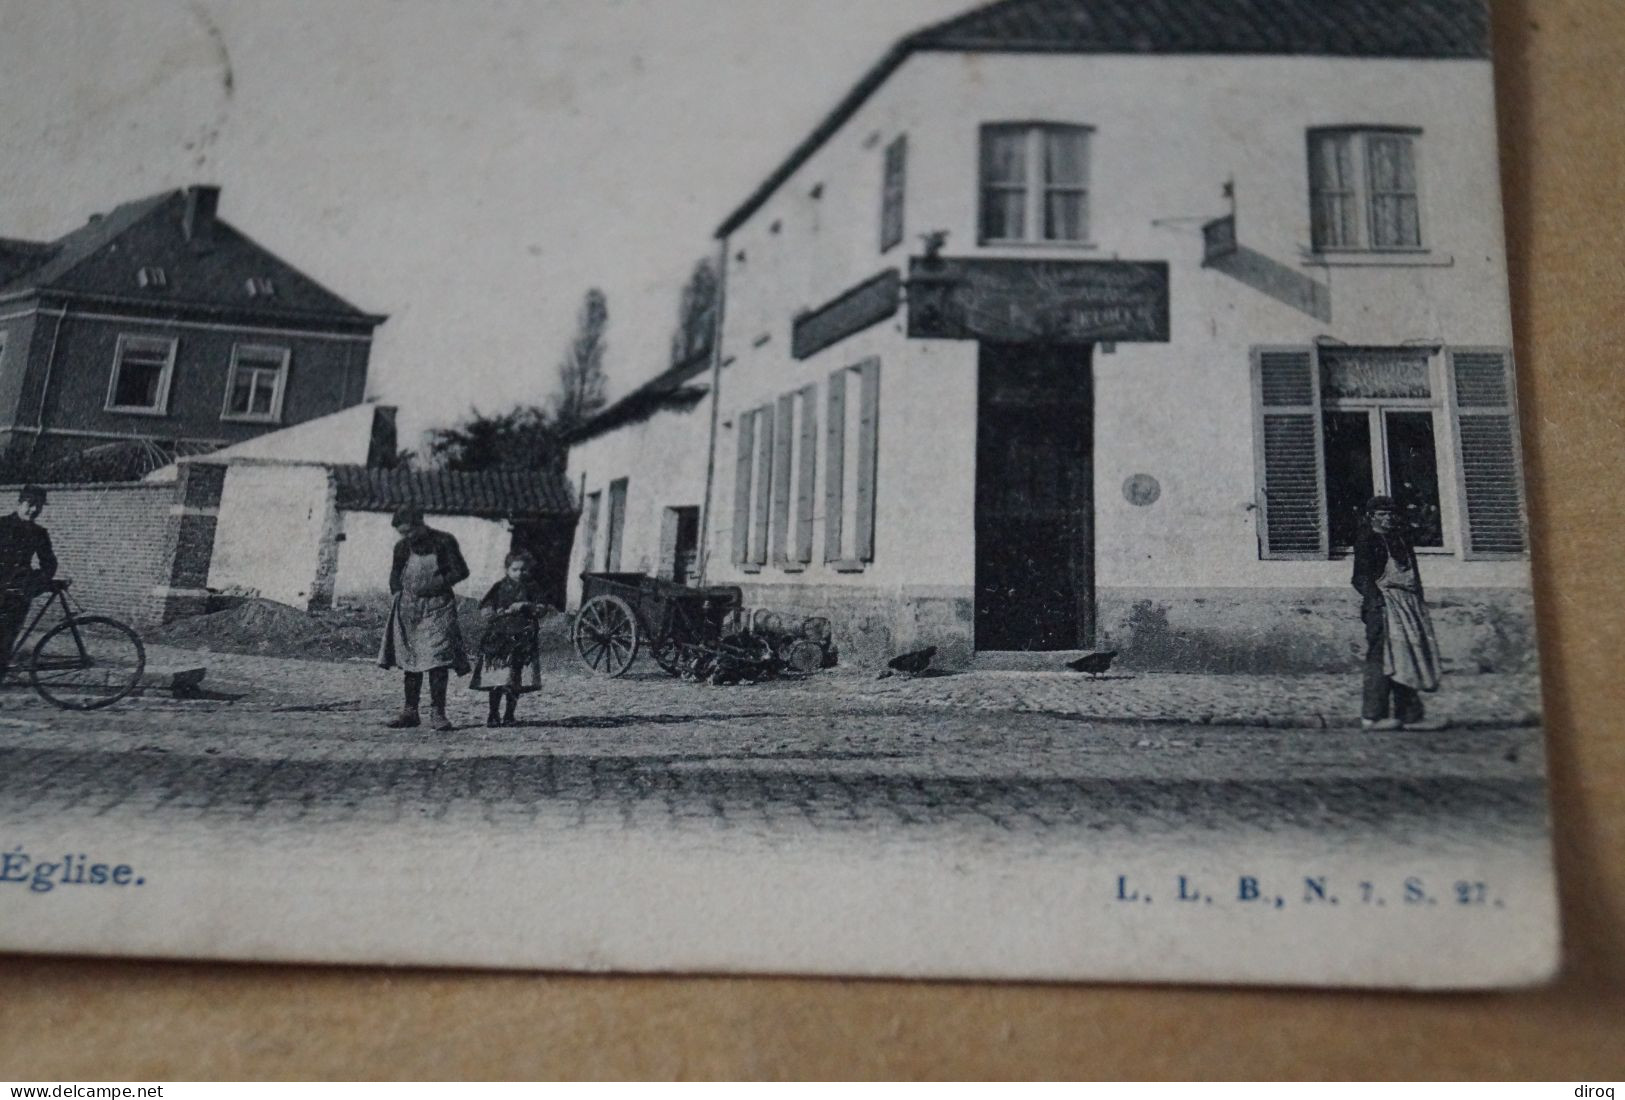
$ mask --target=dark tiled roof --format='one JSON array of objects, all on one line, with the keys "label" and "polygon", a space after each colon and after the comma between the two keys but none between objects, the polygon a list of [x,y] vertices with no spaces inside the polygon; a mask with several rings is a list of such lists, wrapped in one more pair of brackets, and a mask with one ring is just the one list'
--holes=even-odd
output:
[{"label": "dark tiled roof", "polygon": [[415,505],[428,515],[461,515],[491,518],[529,518],[574,517],[577,508],[562,476],[546,472],[523,470],[497,470],[470,472],[378,469],[351,465],[334,466],[338,508],[353,511],[390,512],[405,505]]},{"label": "dark tiled roof", "polygon": [[705,384],[693,384],[693,380],[710,367],[710,351],[705,351],[673,366],[594,416],[566,437],[567,444],[580,443],[623,425],[642,419],[663,408],[691,405],[705,396],[710,390]]},{"label": "dark tiled roof", "polygon": [[[162,306],[180,305],[274,317],[278,315],[377,324],[384,318],[365,314],[216,217],[190,241],[183,230],[187,191],[177,190],[126,203],[46,245],[0,240],[0,294],[45,290],[97,298],[113,298]],[[141,268],[163,268],[164,286],[141,286],[137,277]],[[274,294],[251,296],[246,287],[251,278],[269,278]]]},{"label": "dark tiled roof", "polygon": [[1160,53],[1282,54],[1410,58],[1484,58],[1488,56],[1488,13],[1482,0],[1003,0],[919,32],[911,40],[916,49]]},{"label": "dark tiled roof", "polygon": [[915,52],[991,52],[1282,55],[1432,59],[1485,59],[1489,57],[1489,19],[1485,0],[1000,0],[917,32],[899,42],[859,82],[813,132],[716,232],[722,238],[741,225]]}]

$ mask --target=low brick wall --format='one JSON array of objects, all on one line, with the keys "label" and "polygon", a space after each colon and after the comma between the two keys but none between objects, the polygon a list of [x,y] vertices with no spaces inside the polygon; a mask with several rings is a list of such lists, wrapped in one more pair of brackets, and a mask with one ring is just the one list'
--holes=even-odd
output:
[{"label": "low brick wall", "polygon": [[[48,503],[39,521],[49,531],[59,563],[58,576],[73,579],[72,596],[91,613],[103,613],[139,626],[152,626],[160,620],[164,602],[155,590],[169,581],[173,538],[171,509],[175,496],[174,484],[112,483],[47,486]],[[0,502],[8,511],[15,499],[16,485],[0,487]]]}]

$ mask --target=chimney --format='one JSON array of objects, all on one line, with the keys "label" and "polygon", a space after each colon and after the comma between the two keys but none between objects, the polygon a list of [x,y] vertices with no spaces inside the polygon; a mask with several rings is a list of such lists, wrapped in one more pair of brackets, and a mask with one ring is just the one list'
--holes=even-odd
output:
[{"label": "chimney", "polygon": [[208,239],[215,217],[220,191],[219,186],[195,185],[185,189],[185,206],[183,218],[183,233],[186,240]]},{"label": "chimney", "polygon": [[396,406],[378,405],[374,406],[367,466],[374,468],[394,468],[398,454],[398,443],[396,423]]}]

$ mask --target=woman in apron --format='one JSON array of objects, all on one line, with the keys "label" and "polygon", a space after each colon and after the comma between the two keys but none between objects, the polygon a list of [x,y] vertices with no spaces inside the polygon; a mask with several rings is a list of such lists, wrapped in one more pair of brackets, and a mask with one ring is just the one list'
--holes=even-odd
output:
[{"label": "woman in apron", "polygon": [[1420,693],[1438,690],[1440,674],[1437,639],[1426,607],[1415,553],[1400,528],[1400,518],[1393,499],[1375,496],[1365,507],[1366,522],[1355,544],[1353,585],[1361,594],[1367,645],[1364,673],[1362,728],[1380,730],[1444,728],[1441,723],[1426,723]]},{"label": "woman in apron", "polygon": [[454,586],[471,575],[454,536],[428,528],[419,509],[408,506],[397,510],[392,523],[400,538],[395,548],[389,587],[395,598],[380,650],[379,665],[385,669],[398,668],[404,670],[404,707],[398,716],[386,724],[390,728],[413,728],[419,726],[419,704],[424,673],[429,674],[431,709],[430,728],[443,731],[454,728],[445,711],[450,669],[464,675],[470,670],[457,619]]}]

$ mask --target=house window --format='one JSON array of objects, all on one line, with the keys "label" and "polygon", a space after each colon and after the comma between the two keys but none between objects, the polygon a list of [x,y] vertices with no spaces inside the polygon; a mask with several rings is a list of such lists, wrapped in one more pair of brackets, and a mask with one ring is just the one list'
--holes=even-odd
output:
[{"label": "house window", "polygon": [[266,422],[280,422],[290,355],[289,349],[271,346],[234,344],[223,419]]},{"label": "house window", "polygon": [[596,548],[596,539],[601,501],[601,491],[595,491],[585,496],[583,512],[581,516],[582,532],[582,572],[587,573],[594,572]]},{"label": "house window", "polygon": [[841,572],[858,572],[875,559],[875,510],[878,461],[879,359],[872,359],[853,367],[835,371],[829,379],[825,431],[825,560]]},{"label": "house window", "polygon": [[271,278],[267,276],[253,276],[245,281],[245,292],[251,297],[271,297],[275,295],[275,287]]},{"label": "house window", "polygon": [[165,415],[177,347],[177,339],[128,335],[120,335],[117,342],[114,363],[105,407],[108,411],[149,415]]},{"label": "house window", "polygon": [[[1347,551],[1357,538],[1363,505],[1374,494],[1394,497],[1413,546],[1446,551],[1458,545],[1467,557],[1520,556],[1525,550],[1521,460],[1517,451],[1510,355],[1503,350],[1448,349],[1442,363],[1433,348],[1285,348],[1256,350],[1254,368],[1259,477],[1260,546],[1265,558],[1322,558]],[[1441,458],[1454,444],[1455,485],[1441,476]],[[1449,502],[1465,530],[1454,539],[1447,518]]]},{"label": "house window", "polygon": [[1309,164],[1313,248],[1317,251],[1397,251],[1422,249],[1416,144],[1420,131],[1338,128],[1309,131]]},{"label": "house window", "polygon": [[609,488],[609,507],[607,519],[605,546],[605,572],[615,573],[621,570],[628,486],[628,480],[623,478],[611,482]]},{"label": "house window", "polygon": [[1002,124],[983,127],[981,145],[981,243],[1022,242],[1086,242],[1088,237],[1090,128],[1079,126],[1044,124]]},{"label": "house window", "polygon": [[136,281],[139,287],[150,289],[160,289],[167,286],[167,276],[164,268],[156,266],[146,266],[137,270]]},{"label": "house window", "polygon": [[884,254],[903,240],[906,181],[907,135],[900,135],[887,146],[884,157],[880,250]]}]

